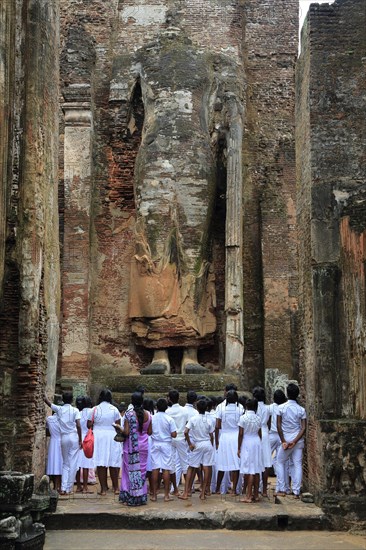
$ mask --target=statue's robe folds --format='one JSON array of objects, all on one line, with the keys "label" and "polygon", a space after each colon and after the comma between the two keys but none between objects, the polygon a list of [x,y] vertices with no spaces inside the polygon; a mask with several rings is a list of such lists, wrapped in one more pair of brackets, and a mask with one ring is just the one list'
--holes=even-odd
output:
[{"label": "statue's robe folds", "polygon": [[194,347],[211,344],[216,330],[214,273],[210,262],[212,217],[216,191],[216,161],[211,144],[213,99],[217,90],[217,83],[209,54],[199,50],[183,39],[162,36],[147,52],[144,48],[136,54],[136,78],[141,86],[145,114],[141,145],[135,164],[136,230],[136,252],[131,264],[131,279],[129,313],[132,331],[139,344],[155,349],[177,346]]}]

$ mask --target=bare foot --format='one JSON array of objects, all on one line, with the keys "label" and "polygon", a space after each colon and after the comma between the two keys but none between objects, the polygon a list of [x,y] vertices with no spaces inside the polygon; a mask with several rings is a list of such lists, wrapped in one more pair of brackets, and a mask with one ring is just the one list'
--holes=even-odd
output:
[{"label": "bare foot", "polygon": [[77,488],[76,491],[76,493],[82,493],[83,491],[83,489],[81,488]]},{"label": "bare foot", "polygon": [[173,500],[175,499],[170,496],[166,497],[164,497],[164,502],[166,502],[175,501]]},{"label": "bare foot", "polygon": [[184,500],[188,500],[189,495],[181,494],[179,494],[178,497],[178,499]]},{"label": "bare foot", "polygon": [[93,491],[83,490],[82,493],[85,494],[93,494]]},{"label": "bare foot", "polygon": [[253,502],[251,498],[246,497],[242,499],[240,499],[240,502],[247,503],[251,503]]},{"label": "bare foot", "polygon": [[199,499],[203,501],[203,500],[207,500],[205,495],[202,495],[202,493],[199,497]]},{"label": "bare foot", "polygon": [[284,492],[277,492],[273,494],[275,495],[273,496],[286,497],[286,493]]},{"label": "bare foot", "polygon": [[268,495],[268,493],[266,492],[261,494],[263,495],[262,496],[265,498],[269,498]]},{"label": "bare foot", "polygon": [[211,491],[206,491],[205,494],[207,496],[211,496],[212,495]]},{"label": "bare foot", "polygon": [[101,496],[106,496],[106,492],[102,491],[104,492],[98,492],[97,494]]},{"label": "bare foot", "polygon": [[150,495],[150,501],[155,502],[157,501],[157,497],[153,495]]},{"label": "bare foot", "polygon": [[175,496],[178,496],[180,493],[178,489],[177,489],[171,493],[169,493]]}]

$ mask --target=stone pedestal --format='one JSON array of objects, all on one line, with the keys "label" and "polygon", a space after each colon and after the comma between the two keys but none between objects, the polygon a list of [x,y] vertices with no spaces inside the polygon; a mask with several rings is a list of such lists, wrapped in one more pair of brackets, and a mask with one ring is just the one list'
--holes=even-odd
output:
[{"label": "stone pedestal", "polygon": [[35,493],[34,494],[34,476],[30,474],[23,474],[19,472],[0,472],[0,547],[4,550],[42,550],[45,540],[45,528],[43,524],[37,522],[43,519],[44,515],[52,511],[56,511],[58,495],[52,494],[49,487],[49,480],[47,476],[43,477]]}]

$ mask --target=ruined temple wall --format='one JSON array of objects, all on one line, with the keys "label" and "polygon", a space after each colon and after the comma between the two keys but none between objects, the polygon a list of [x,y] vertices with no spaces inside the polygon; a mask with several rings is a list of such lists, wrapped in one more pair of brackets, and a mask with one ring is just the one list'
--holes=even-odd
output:
[{"label": "ruined temple wall", "polygon": [[[120,74],[133,54],[166,27],[166,14],[170,12],[173,24],[178,23],[197,47],[217,53],[224,53],[245,68],[236,86],[246,95],[245,133],[243,142],[244,298],[244,369],[248,386],[264,382],[264,366],[292,375],[296,361],[294,346],[296,302],[294,295],[296,288],[294,209],[294,145],[293,141],[294,65],[297,48],[297,1],[286,2],[286,10],[281,0],[262,2],[183,0],[179,2],[136,0],[96,2],[61,0],[62,48],[61,75],[61,85],[64,103],[87,103],[91,113],[90,134],[86,139],[85,148],[90,148],[90,181],[84,182],[90,194],[89,212],[81,225],[80,210],[66,192],[64,213],[68,213],[64,222],[63,261],[63,325],[61,370],[63,378],[87,382],[91,368],[112,363],[121,367],[126,374],[135,373],[150,360],[152,354],[134,347],[127,310],[130,290],[130,263],[133,256],[135,214],[133,180],[134,165],[140,137],[136,131],[133,142],[124,138],[129,115],[126,102],[130,97],[132,82],[127,74],[123,90],[115,78],[116,62]],[[224,310],[224,276],[225,248],[218,238],[214,253],[219,285],[217,306]],[[208,350],[202,353],[200,359],[211,366],[219,359],[223,361],[224,336],[223,315],[220,311],[218,334],[214,355]],[[78,183],[75,179],[75,186],[67,182],[65,187],[77,195]],[[79,55],[84,58],[78,65],[71,60]],[[71,170],[79,171],[70,158]],[[68,107],[64,105],[63,125]],[[66,134],[62,129],[62,144]]]},{"label": "ruined temple wall", "polygon": [[274,385],[280,373],[290,378],[296,377],[297,359],[296,327],[297,287],[295,193],[294,98],[294,71],[297,52],[298,2],[294,0],[284,2],[276,0],[261,2],[252,1],[244,3],[245,23],[244,51],[247,83],[247,114],[245,126],[243,155],[244,163],[244,286],[245,350],[244,365],[249,387],[257,383],[263,384],[265,377],[270,386]]},{"label": "ruined temple wall", "polygon": [[2,3],[0,11],[5,30],[1,38],[1,52],[0,79],[7,92],[3,98],[1,127],[7,130],[1,142],[1,177],[5,199],[1,206],[3,230],[0,246],[5,253],[0,308],[1,445],[1,469],[9,468],[35,473],[38,478],[44,473],[45,455],[45,412],[43,397],[45,389],[53,390],[56,377],[56,361],[59,336],[59,251],[56,191],[57,186],[58,112],[58,13],[56,1],[35,0],[24,2],[20,1]]},{"label": "ruined temple wall", "polygon": [[340,0],[332,5],[311,6],[302,38],[302,52],[297,75],[297,138],[300,287],[299,295],[301,318],[301,376],[304,381],[309,422],[307,438],[309,488],[316,493],[325,510],[344,515],[345,524],[358,519],[365,521],[360,508],[366,494],[365,473],[365,293],[364,263],[365,259],[365,162],[364,157],[365,135],[365,81],[364,76],[366,7],[362,0]]}]

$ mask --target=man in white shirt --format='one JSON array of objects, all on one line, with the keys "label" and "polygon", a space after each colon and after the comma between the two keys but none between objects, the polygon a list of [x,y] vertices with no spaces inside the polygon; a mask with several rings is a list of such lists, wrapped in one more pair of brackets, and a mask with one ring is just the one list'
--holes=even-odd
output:
[{"label": "man in white shirt", "polygon": [[306,430],[306,414],[305,409],[298,404],[296,400],[299,394],[299,387],[292,383],[287,386],[287,392],[288,401],[278,406],[277,427],[278,433],[281,440],[281,447],[279,448],[277,460],[277,482],[279,489],[277,496],[286,496],[285,477],[285,463],[291,456],[293,465],[292,474],[292,491],[296,498],[300,498],[300,492],[302,480],[302,458],[304,445],[304,441],[303,437]]},{"label": "man in white shirt", "polygon": [[189,420],[192,416],[195,416],[199,414],[194,406],[197,401],[197,394],[194,390],[190,390],[187,392],[186,403],[184,407],[187,411]]},{"label": "man in white shirt", "polygon": [[61,434],[61,449],[63,462],[61,486],[61,495],[66,495],[72,493],[76,475],[79,465],[79,452],[82,447],[82,435],[80,423],[81,414],[79,410],[71,405],[74,395],[70,392],[63,392],[62,399],[64,404],[60,406],[51,403],[46,395],[44,398],[45,403],[56,413],[60,428]]},{"label": "man in white shirt", "polygon": [[152,471],[151,476],[152,492],[151,501],[157,501],[158,478],[160,469],[163,473],[164,489],[164,501],[167,502],[173,499],[169,496],[170,484],[170,472],[173,466],[172,459],[172,439],[176,439],[177,433],[176,426],[173,418],[166,414],[168,404],[166,399],[160,398],[157,402],[157,413],[152,417],[151,456],[151,465]]},{"label": "man in white shirt", "polygon": [[[187,423],[190,417],[188,412],[188,408],[179,405],[179,392],[176,390],[170,390],[168,394],[168,401],[172,404],[166,411],[168,415],[174,419],[177,429],[177,437],[172,442],[175,458],[175,468],[176,484],[179,485],[182,473],[186,476],[188,465],[187,459],[188,447],[184,433]],[[194,412],[198,415],[197,411]]]}]

